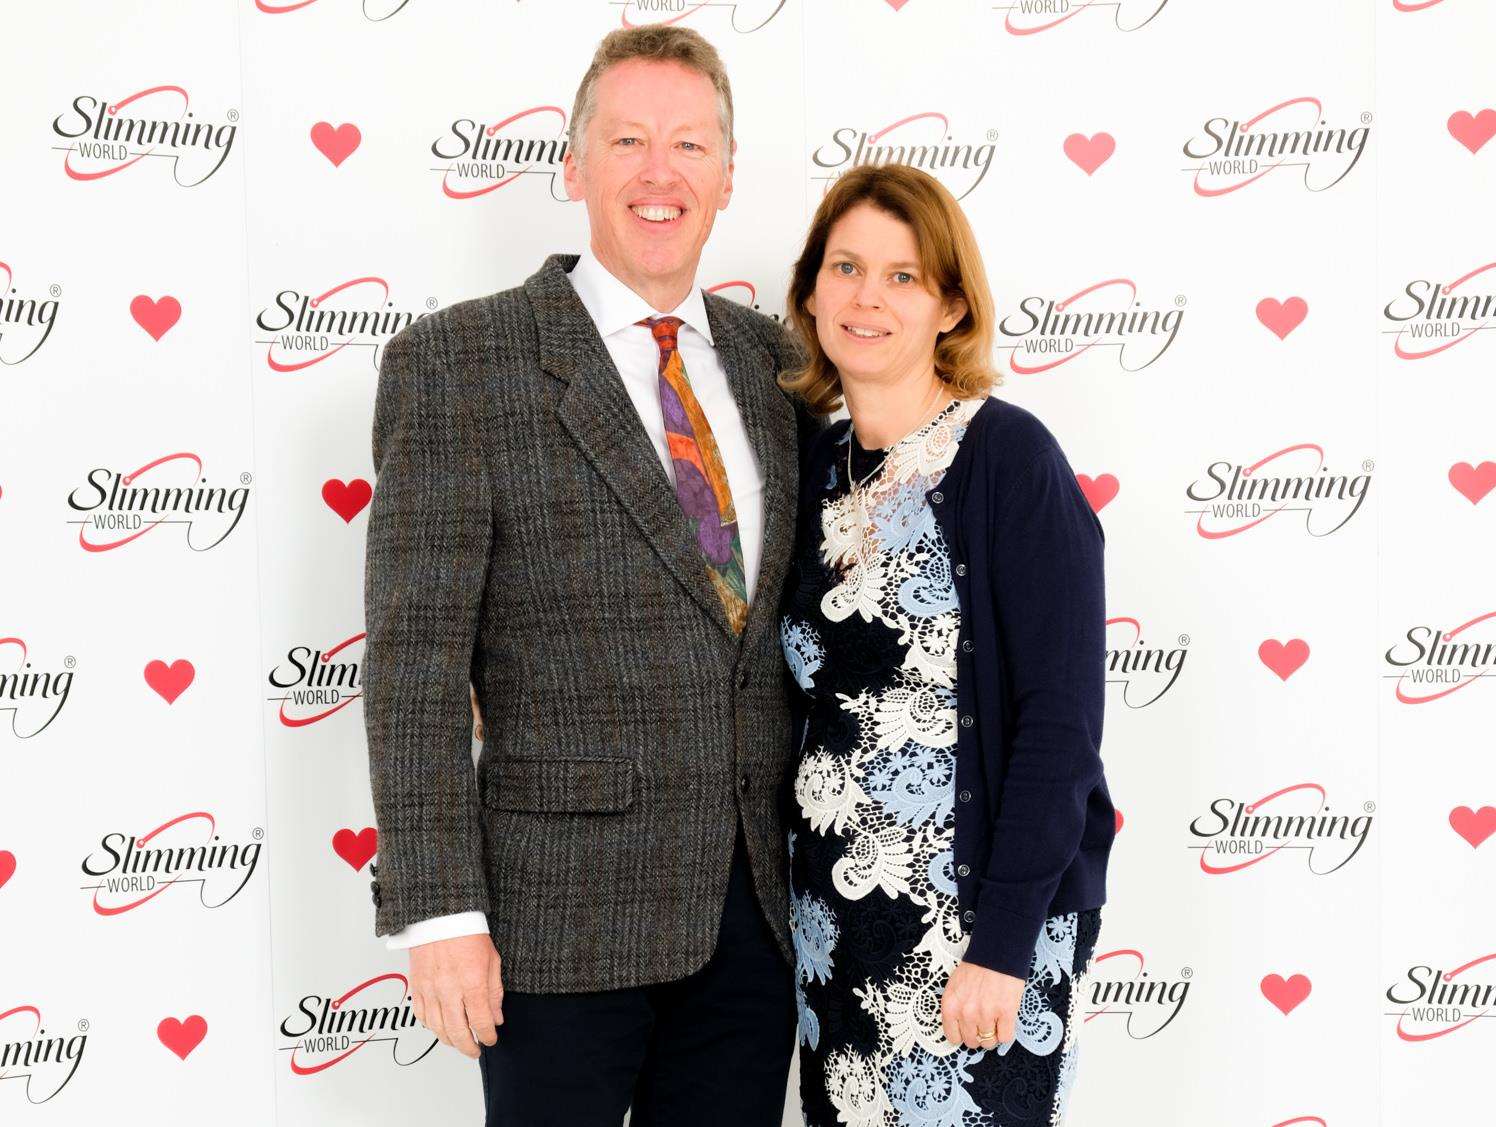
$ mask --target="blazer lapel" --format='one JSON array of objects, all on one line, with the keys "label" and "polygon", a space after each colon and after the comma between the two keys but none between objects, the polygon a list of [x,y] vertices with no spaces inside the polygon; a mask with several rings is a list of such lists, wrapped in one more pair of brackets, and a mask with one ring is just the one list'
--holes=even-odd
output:
[{"label": "blazer lapel", "polygon": [[542,368],[568,384],[556,411],[559,421],[640,530],[667,569],[728,636],[733,634],[726,612],[707,575],[706,563],[674,490],[601,337],[564,273],[577,261],[575,255],[553,255],[524,283],[535,313]]}]

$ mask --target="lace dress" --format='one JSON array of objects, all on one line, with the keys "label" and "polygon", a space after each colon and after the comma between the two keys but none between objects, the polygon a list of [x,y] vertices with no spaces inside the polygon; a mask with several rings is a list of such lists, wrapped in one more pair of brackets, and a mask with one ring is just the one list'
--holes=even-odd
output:
[{"label": "lace dress", "polygon": [[803,1113],[807,1126],[1027,1127],[1062,1123],[1077,1057],[1075,1002],[1099,932],[1099,909],[1052,917],[1041,931],[1019,1010],[1016,1040],[993,1049],[973,1050],[946,1042],[940,1018],[941,994],[967,943],[959,919],[953,859],[956,716],[954,647],[960,614],[946,546],[925,495],[942,478],[981,399],[956,400],[918,431],[886,450],[865,451],[847,431],[826,481],[805,483],[800,541],[786,596],[780,637],[787,662],[809,706],[796,773],[789,839]]}]

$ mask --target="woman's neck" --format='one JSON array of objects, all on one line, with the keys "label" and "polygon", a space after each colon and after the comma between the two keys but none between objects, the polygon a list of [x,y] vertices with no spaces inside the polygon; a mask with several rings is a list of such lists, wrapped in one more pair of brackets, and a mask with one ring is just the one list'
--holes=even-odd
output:
[{"label": "woman's neck", "polygon": [[947,385],[936,376],[933,367],[921,376],[891,384],[873,384],[844,380],[842,389],[857,440],[866,449],[884,448],[896,443],[934,416],[950,398]]}]

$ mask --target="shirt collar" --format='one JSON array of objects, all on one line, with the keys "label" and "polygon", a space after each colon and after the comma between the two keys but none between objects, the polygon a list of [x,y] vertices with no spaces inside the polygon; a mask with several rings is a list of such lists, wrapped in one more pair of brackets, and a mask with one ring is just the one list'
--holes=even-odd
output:
[{"label": "shirt collar", "polygon": [[[661,311],[653,309],[647,301],[609,271],[593,254],[589,246],[582,251],[576,264],[568,274],[569,279],[601,336],[605,338],[647,317],[666,315]],[[701,334],[709,344],[714,343],[701,288],[694,284],[685,299],[669,314],[680,318],[685,324]]]}]

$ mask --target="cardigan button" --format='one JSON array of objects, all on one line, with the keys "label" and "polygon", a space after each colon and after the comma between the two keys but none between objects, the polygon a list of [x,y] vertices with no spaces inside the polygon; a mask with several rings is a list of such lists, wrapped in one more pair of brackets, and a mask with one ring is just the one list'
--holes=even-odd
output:
[{"label": "cardigan button", "polygon": [[962,915],[962,920],[968,924],[974,923],[976,918],[974,910],[966,910]]},{"label": "cardigan button", "polygon": [[973,718],[969,715],[965,715],[960,718],[960,725],[965,728],[970,728],[974,723]]},{"label": "cardigan button", "polygon": [[964,877],[969,876],[971,871],[969,865],[963,863],[957,867],[957,872],[959,876]]},{"label": "cardigan button", "polygon": [[944,499],[944,495],[942,491],[937,490],[931,493],[931,502],[938,504],[943,503]]},{"label": "cardigan button", "polygon": [[972,798],[972,793],[968,790],[962,790],[958,796],[960,801],[964,803],[970,802]]},{"label": "cardigan button", "polygon": [[962,648],[963,652],[972,652],[974,648],[974,643],[968,639],[962,641]]},{"label": "cardigan button", "polygon": [[955,566],[955,573],[959,576],[965,576],[967,573],[967,565],[960,563]]}]

